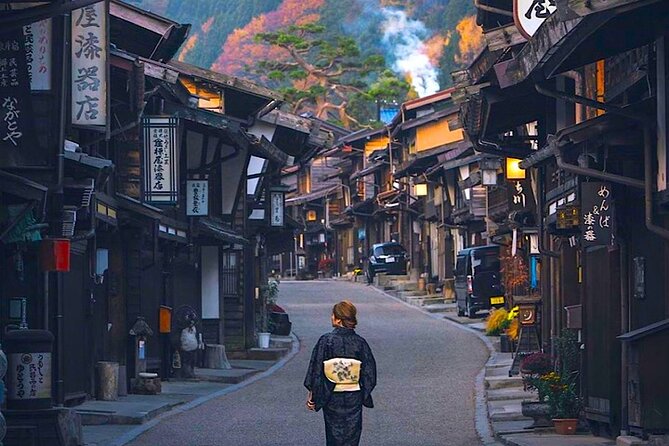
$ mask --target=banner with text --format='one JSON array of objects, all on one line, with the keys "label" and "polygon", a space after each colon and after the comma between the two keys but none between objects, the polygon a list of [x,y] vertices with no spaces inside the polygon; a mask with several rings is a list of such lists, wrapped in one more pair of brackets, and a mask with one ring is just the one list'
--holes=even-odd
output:
[{"label": "banner with text", "polygon": [[23,28],[25,37],[26,57],[31,88],[34,91],[44,91],[51,90],[52,63],[52,22],[50,18],[45,20],[27,25]]},{"label": "banner with text", "polygon": [[72,35],[71,39],[72,61],[71,85],[72,99],[71,116],[72,124],[86,126],[107,126],[107,68],[108,46],[107,19],[107,2],[103,1],[77,10],[72,12]]},{"label": "banner with text", "polygon": [[32,110],[28,69],[26,59],[25,42],[22,29],[18,29],[12,32],[0,34],[0,148],[3,152],[0,157],[3,161],[7,160],[9,164],[21,164],[21,160],[28,157],[26,151],[32,151],[34,146],[34,135],[30,128],[32,119]]},{"label": "banner with text", "polygon": [[178,141],[178,118],[158,116],[147,116],[142,119],[143,149],[143,201],[155,204],[176,204],[178,199],[178,186],[179,182],[178,173],[179,152]]},{"label": "banner with text", "polygon": [[186,202],[186,216],[208,216],[208,180],[187,180]]},{"label": "banner with text", "polygon": [[603,182],[584,182],[581,186],[581,215],[582,247],[609,245],[613,243],[614,231],[614,199],[611,184]]}]

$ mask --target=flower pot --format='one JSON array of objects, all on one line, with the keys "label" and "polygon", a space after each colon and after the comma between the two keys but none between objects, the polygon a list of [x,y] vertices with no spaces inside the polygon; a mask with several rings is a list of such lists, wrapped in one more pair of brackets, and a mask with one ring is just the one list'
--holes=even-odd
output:
[{"label": "flower pot", "polygon": [[260,332],[262,333],[258,333],[258,339],[259,347],[264,349],[269,348],[270,342],[270,333],[266,332]]},{"label": "flower pot", "polygon": [[555,429],[556,433],[562,435],[571,435],[575,434],[577,429],[578,419],[552,419]]},{"label": "flower pot", "polygon": [[553,425],[549,418],[550,414],[550,408],[549,403],[537,401],[523,401],[521,404],[522,414],[523,416],[532,418],[535,422],[528,428],[545,427],[549,427]]}]

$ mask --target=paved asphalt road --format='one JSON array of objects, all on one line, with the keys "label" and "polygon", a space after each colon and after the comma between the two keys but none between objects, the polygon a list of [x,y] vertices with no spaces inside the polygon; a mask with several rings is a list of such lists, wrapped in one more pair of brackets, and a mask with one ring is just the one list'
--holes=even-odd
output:
[{"label": "paved asphalt road", "polygon": [[304,406],[306,392],[302,384],[312,348],[320,335],[331,329],[329,315],[333,304],[345,298],[352,300],[359,309],[358,333],[366,338],[376,356],[378,371],[378,384],[374,394],[376,408],[365,410],[361,445],[396,446],[468,446],[481,445],[474,428],[474,379],[487,358],[487,349],[476,336],[443,321],[432,318],[370,288],[346,282],[284,282],[280,286],[279,304],[287,309],[293,322],[293,329],[301,342],[300,352],[279,371],[234,393],[211,401],[184,413],[168,418],[135,440],[131,445],[170,446],[217,446],[221,445],[242,446],[308,446],[325,444],[323,414],[308,412]]}]

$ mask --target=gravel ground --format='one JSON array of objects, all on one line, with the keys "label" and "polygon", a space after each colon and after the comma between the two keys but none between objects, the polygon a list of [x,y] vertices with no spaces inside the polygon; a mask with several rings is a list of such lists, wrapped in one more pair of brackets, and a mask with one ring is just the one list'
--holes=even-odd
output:
[{"label": "gravel ground", "polygon": [[324,444],[324,425],[321,413],[313,414],[304,407],[306,392],[302,384],[312,348],[320,335],[331,329],[329,318],[332,304],[347,297],[358,306],[359,333],[366,338],[376,356],[378,371],[378,386],[374,392],[375,408],[365,410],[361,445],[406,446],[430,446],[435,445],[472,446],[482,444],[475,433],[474,380],[487,358],[487,349],[476,336],[413,309],[370,288],[351,283],[330,281],[326,282],[282,282],[278,304],[287,309],[293,322],[293,329],[301,342],[300,352],[284,367],[269,377],[252,384],[234,393],[211,401],[189,411],[168,418],[135,440],[131,445],[169,446],[173,445],[204,446],[224,445],[241,446],[295,446]]}]

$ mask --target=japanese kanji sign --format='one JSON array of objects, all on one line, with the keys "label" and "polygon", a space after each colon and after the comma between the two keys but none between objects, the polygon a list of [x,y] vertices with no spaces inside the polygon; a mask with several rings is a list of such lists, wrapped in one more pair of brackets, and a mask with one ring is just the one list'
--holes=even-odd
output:
[{"label": "japanese kanji sign", "polygon": [[7,355],[10,366],[8,373],[8,378],[14,384],[9,387],[8,398],[15,400],[22,400],[51,398],[51,354],[47,352],[37,352],[35,353],[14,353]]},{"label": "japanese kanji sign", "polygon": [[611,184],[602,182],[587,182],[581,184],[581,200],[582,210],[581,215],[582,247],[604,245],[611,245],[613,238],[613,226],[614,204]]},{"label": "japanese kanji sign", "polygon": [[186,216],[204,216],[208,215],[208,180],[187,180],[186,201]]},{"label": "japanese kanji sign", "polygon": [[277,227],[282,227],[284,224],[284,193],[279,191],[272,191],[270,194],[270,226]]},{"label": "japanese kanji sign", "polygon": [[147,116],[142,119],[143,149],[143,200],[148,203],[161,204],[176,204],[178,197],[178,136],[178,122],[177,118],[167,117]]},{"label": "japanese kanji sign", "polygon": [[104,1],[73,11],[72,16],[72,35],[71,39],[72,59],[71,87],[72,95],[71,117],[72,124],[90,126],[105,126],[107,121],[107,61],[108,49],[107,26],[107,2]]},{"label": "japanese kanji sign", "polygon": [[534,210],[534,198],[529,180],[513,180],[508,182],[508,195],[510,210],[513,211],[530,211]]},{"label": "japanese kanji sign", "polygon": [[39,22],[30,24],[24,27],[26,53],[26,57],[31,88],[34,91],[43,91],[51,89],[51,83],[52,69],[51,65],[52,49],[52,23],[51,19],[46,19]]},{"label": "japanese kanji sign", "polygon": [[514,0],[514,19],[516,26],[522,35],[528,39],[532,37],[543,22],[557,10],[556,0]]},{"label": "japanese kanji sign", "polygon": [[31,132],[28,127],[32,117],[31,112],[30,87],[23,32],[20,28],[12,32],[0,34],[0,148],[12,151],[14,156],[10,153],[10,158],[16,159],[21,153],[17,153],[20,149],[29,148],[33,141]]}]

